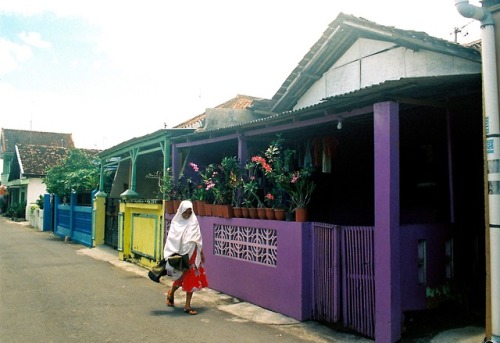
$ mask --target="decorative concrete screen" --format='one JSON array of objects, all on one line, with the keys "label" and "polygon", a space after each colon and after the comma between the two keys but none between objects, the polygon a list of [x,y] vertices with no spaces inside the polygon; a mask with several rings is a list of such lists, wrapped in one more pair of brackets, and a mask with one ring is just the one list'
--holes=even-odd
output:
[{"label": "decorative concrete screen", "polygon": [[265,265],[277,266],[277,233],[276,229],[247,227],[219,224],[214,224],[214,254],[216,255],[249,261]]}]

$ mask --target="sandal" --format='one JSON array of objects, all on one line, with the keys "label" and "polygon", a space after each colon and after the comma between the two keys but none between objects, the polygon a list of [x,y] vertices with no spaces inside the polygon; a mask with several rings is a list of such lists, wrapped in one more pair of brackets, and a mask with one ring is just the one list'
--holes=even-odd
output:
[{"label": "sandal", "polygon": [[195,315],[199,313],[195,310],[191,308],[185,308],[184,311],[184,313],[191,315]]},{"label": "sandal", "polygon": [[172,293],[170,292],[172,291],[168,291],[167,294],[166,302],[167,306],[172,307],[174,307],[174,297]]}]

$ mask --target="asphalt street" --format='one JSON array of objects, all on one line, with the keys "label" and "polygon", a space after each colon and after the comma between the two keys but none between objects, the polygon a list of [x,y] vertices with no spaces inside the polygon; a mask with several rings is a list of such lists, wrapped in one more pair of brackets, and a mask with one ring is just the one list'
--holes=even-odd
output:
[{"label": "asphalt street", "polygon": [[199,311],[199,315],[191,316],[183,312],[184,292],[176,292],[176,306],[172,308],[165,306],[165,293],[170,281],[168,277],[160,285],[149,280],[145,269],[127,262],[118,261],[116,251],[94,248],[90,249],[54,236],[51,232],[41,232],[29,227],[26,222],[16,223],[0,216],[0,343],[24,342],[234,342],[374,342],[358,336],[337,332],[315,322],[300,323],[290,318],[262,309],[209,289],[198,292],[193,296],[192,306]]},{"label": "asphalt street", "polygon": [[[31,342],[205,342],[370,342],[374,341],[359,336],[337,331],[313,321],[302,322],[239,300],[208,288],[196,293],[193,297],[192,306],[200,313],[194,317],[183,313],[184,292],[176,292],[175,308],[167,307],[165,303],[165,293],[172,281],[168,276],[158,284],[148,279],[146,269],[131,263],[118,260],[117,251],[105,246],[90,248],[56,237],[50,232],[41,232],[29,227],[27,222],[13,222],[0,215],[0,343]],[[469,326],[445,331],[431,337],[414,340],[415,343],[436,343],[455,342],[470,343],[483,342],[485,327]],[[210,282],[209,267],[207,273]]]}]

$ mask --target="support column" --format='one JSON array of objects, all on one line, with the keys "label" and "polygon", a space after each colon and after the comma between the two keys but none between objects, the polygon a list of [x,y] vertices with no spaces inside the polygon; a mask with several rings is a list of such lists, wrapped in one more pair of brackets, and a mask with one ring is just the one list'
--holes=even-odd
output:
[{"label": "support column", "polygon": [[132,149],[130,152],[131,161],[130,168],[131,168],[130,173],[130,184],[129,189],[128,189],[119,196],[124,199],[131,198],[135,198],[139,196],[139,195],[136,191],[136,176],[137,160],[139,152],[139,149]]},{"label": "support column", "polygon": [[175,144],[172,144],[172,176],[174,180],[175,184],[177,181],[179,176],[180,170],[180,158],[178,149]]},{"label": "support column", "polygon": [[93,247],[104,244],[105,233],[105,229],[106,195],[104,192],[98,192],[95,196],[93,200],[93,216],[92,225],[93,223],[92,232],[92,245]]},{"label": "support column", "polygon": [[240,169],[244,167],[248,159],[248,155],[247,138],[244,136],[240,134],[238,137],[238,156]]},{"label": "support column", "polygon": [[375,277],[375,340],[380,343],[384,342],[391,343],[398,341],[401,337],[401,291],[400,268],[400,209],[399,186],[400,182],[399,167],[399,104],[392,102],[374,103],[374,150],[375,218],[374,241]]}]

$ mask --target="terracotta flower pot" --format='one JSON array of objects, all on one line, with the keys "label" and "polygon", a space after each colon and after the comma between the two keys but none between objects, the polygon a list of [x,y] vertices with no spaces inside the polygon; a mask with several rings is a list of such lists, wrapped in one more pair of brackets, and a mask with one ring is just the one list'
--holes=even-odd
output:
[{"label": "terracotta flower pot", "polygon": [[174,212],[175,213],[176,213],[180,205],[181,201],[182,200],[175,199],[177,200],[173,200]]},{"label": "terracotta flower pot", "polygon": [[234,216],[233,211],[233,207],[230,205],[219,205],[220,216],[224,218],[231,218]]},{"label": "terracotta flower pot", "polygon": [[194,210],[196,215],[203,216],[205,216],[205,201],[201,200],[195,200],[193,203]]},{"label": "terracotta flower pot", "polygon": [[249,213],[249,217],[253,219],[258,219],[258,213],[257,208],[248,208]]},{"label": "terracotta flower pot", "polygon": [[166,200],[165,203],[166,212],[169,214],[173,214],[175,213],[174,208],[173,200]]},{"label": "terracotta flower pot", "polygon": [[278,220],[284,221],[286,218],[286,211],[283,209],[274,209],[274,211],[275,219]]},{"label": "terracotta flower pot", "polygon": [[240,207],[233,207],[233,213],[235,218],[242,218],[243,214],[242,213],[242,208]]},{"label": "terracotta flower pot", "polygon": [[275,218],[275,213],[273,208],[266,208],[265,210],[266,214],[266,218],[269,220],[274,220]]},{"label": "terracotta flower pot", "polygon": [[308,218],[308,213],[306,208],[297,208],[295,211],[295,218],[296,222],[306,222]]},{"label": "terracotta flower pot", "polygon": [[245,207],[242,207],[241,209],[243,219],[244,218],[249,218],[249,208]]},{"label": "terracotta flower pot", "polygon": [[213,204],[205,203],[204,205],[205,215],[208,216],[212,216],[212,212]]},{"label": "terracotta flower pot", "polygon": [[259,220],[260,219],[266,219],[266,209],[264,208],[258,208],[257,210]]}]

